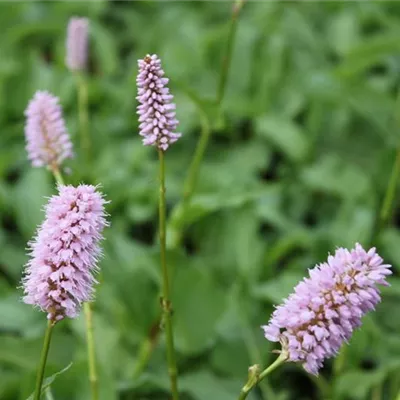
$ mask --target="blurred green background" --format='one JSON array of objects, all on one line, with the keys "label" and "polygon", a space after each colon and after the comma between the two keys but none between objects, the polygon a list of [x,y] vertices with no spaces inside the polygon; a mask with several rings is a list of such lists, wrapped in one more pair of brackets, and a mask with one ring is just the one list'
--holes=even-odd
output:
[{"label": "blurred green background", "polygon": [[[394,265],[394,275],[375,314],[365,317],[363,326],[336,359],[327,363],[317,380],[292,363],[283,366],[249,396],[250,400],[321,399],[399,399],[400,381],[400,281],[397,276],[400,256],[400,209],[396,200],[387,225],[378,231],[380,209],[399,145],[400,105],[396,100],[400,81],[400,3],[392,2],[247,2],[240,13],[226,91],[221,110],[214,104],[232,16],[232,2],[98,2],[4,2],[0,9],[0,400],[25,400],[32,391],[45,325],[45,315],[22,303],[19,282],[27,257],[25,248],[43,217],[44,198],[56,192],[50,172],[29,167],[24,147],[24,109],[36,90],[45,88],[61,98],[68,126],[77,150],[77,158],[69,163],[69,183],[98,182],[111,202],[107,208],[113,225],[107,230],[94,314],[102,400],[169,399],[163,335],[157,335],[160,279],[157,237],[157,157],[154,148],[144,148],[137,133],[136,104],[136,60],[151,52],[160,55],[176,101],[182,139],[167,152],[167,198],[169,214],[182,198],[183,185],[205,118],[211,126],[211,138],[201,167],[197,186],[190,205],[170,224],[170,233],[182,232],[182,245],[170,246],[169,264],[173,271],[173,300],[176,344],[183,400],[236,400],[250,364],[268,365],[274,358],[273,345],[263,338],[260,325],[268,321],[271,311],[315,263],[323,261],[337,246],[376,245],[384,258]],[[64,66],[65,29],[70,16],[89,16],[91,39],[89,87],[93,157],[88,168],[80,158],[75,79]],[[55,381],[51,388],[55,400],[86,400],[90,398],[87,375],[84,320],[62,321],[55,329],[46,375],[56,372],[72,361],[72,367]],[[147,366],[140,360],[156,336]]]}]

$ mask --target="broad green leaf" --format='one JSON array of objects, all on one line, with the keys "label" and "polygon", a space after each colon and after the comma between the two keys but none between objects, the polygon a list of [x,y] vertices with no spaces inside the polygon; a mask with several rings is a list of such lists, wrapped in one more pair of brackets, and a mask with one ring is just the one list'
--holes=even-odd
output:
[{"label": "broad green leaf", "polygon": [[383,61],[386,62],[388,56],[395,55],[400,52],[400,44],[398,40],[398,32],[394,32],[392,33],[382,34],[373,36],[364,41],[347,53],[346,57],[342,63],[338,68],[336,72],[340,75],[347,76],[361,72],[367,68]]},{"label": "broad green leaf", "polygon": [[5,298],[0,298],[0,314],[3,319],[1,329],[5,332],[16,332],[23,333],[30,329],[37,322],[42,320],[42,315],[32,308],[32,306],[24,304],[21,299],[22,295],[22,291],[18,294],[12,295]]},{"label": "broad green leaf", "polygon": [[258,134],[269,140],[271,144],[275,146],[284,153],[287,157],[293,161],[301,161],[306,159],[309,150],[309,146],[306,134],[302,129],[302,128],[291,121],[277,116],[272,115],[259,118],[256,122],[256,130]]},{"label": "broad green leaf", "polygon": [[[225,306],[226,297],[224,293],[213,280],[208,270],[186,265],[180,267],[176,274],[173,284],[173,291],[172,302],[174,310],[174,327],[177,349],[186,354],[195,354],[200,352],[212,345],[215,339],[216,330],[216,326]],[[193,320],[193,315],[197,316]]]},{"label": "broad green leaf", "polygon": [[[42,385],[42,390],[41,388],[42,393],[45,393],[45,390],[50,387],[52,383],[56,380],[58,376],[66,372],[72,365],[72,363],[66,366],[66,367],[50,376],[50,377],[45,378]],[[27,398],[27,400],[33,400],[34,398],[34,393]]]},{"label": "broad green leaf", "polygon": [[311,165],[303,170],[301,174],[301,178],[305,185],[315,191],[321,191],[345,198],[358,198],[364,195],[370,188],[370,182],[369,178],[363,170],[356,165],[345,162],[332,153],[327,155],[323,155],[317,160],[315,164]]},{"label": "broad green leaf", "polygon": [[261,284],[255,286],[253,290],[253,294],[256,298],[270,301],[271,303],[278,304],[292,292],[294,287],[300,282],[305,275],[299,272],[292,272],[284,272],[276,278]]},{"label": "broad green leaf", "polygon": [[393,263],[393,267],[396,271],[400,268],[400,264],[398,262],[400,259],[400,249],[399,245],[400,241],[400,234],[397,229],[393,228],[387,228],[383,232],[379,241],[382,249],[382,253]]},{"label": "broad green leaf", "polygon": [[[240,388],[243,383],[239,381],[230,381],[219,379],[209,372],[205,371],[201,371],[186,375],[184,375],[180,380],[181,390],[191,395],[193,399],[198,400],[210,399],[214,398],[220,400],[230,400],[236,397],[240,394]],[[253,394],[247,398],[250,399],[254,399]]]},{"label": "broad green leaf", "polygon": [[27,239],[34,234],[35,229],[42,221],[44,217],[43,206],[47,202],[46,197],[52,194],[51,177],[51,173],[45,169],[32,168],[28,170],[19,182],[14,194],[14,206],[18,225]]},{"label": "broad green leaf", "polygon": [[336,51],[339,55],[345,55],[349,53],[356,45],[359,40],[360,36],[360,23],[355,12],[351,10],[346,9],[341,12],[339,12],[337,16],[333,18],[329,30],[331,41],[332,46]]}]

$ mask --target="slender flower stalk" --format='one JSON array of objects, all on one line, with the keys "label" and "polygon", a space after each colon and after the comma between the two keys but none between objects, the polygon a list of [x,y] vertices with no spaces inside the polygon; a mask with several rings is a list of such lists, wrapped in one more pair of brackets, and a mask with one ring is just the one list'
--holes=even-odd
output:
[{"label": "slender flower stalk", "polygon": [[88,89],[86,73],[87,69],[88,57],[89,31],[89,20],[85,18],[74,17],[70,19],[67,30],[66,47],[66,57],[65,61],[68,68],[75,76],[78,95],[78,107],[79,125],[81,136],[81,148],[87,159],[90,159],[91,144],[88,109]]},{"label": "slender flower stalk", "polygon": [[45,166],[53,170],[59,169],[62,163],[65,159],[73,157],[73,147],[63,119],[62,109],[59,103],[59,99],[46,91],[37,91],[25,111],[26,120],[25,127],[26,148],[28,153],[28,157],[34,167],[40,167]]},{"label": "slender flower stalk", "polygon": [[36,385],[34,395],[34,400],[40,400],[41,396],[41,392],[44,375],[47,358],[50,346],[51,339],[52,335],[52,331],[55,324],[55,321],[48,320],[42,351],[37,374]]},{"label": "slender flower stalk", "polygon": [[200,110],[201,118],[201,132],[200,137],[185,180],[184,183],[183,194],[181,202],[173,209],[168,224],[168,233],[169,233],[167,245],[169,249],[174,249],[178,247],[181,242],[185,223],[184,217],[186,210],[189,206],[196,187],[200,166],[206,150],[211,131],[208,118],[204,112]]},{"label": "slender flower stalk", "polygon": [[[393,205],[395,198],[398,181],[400,173],[400,146],[398,146],[390,177],[388,182],[383,200],[379,214],[377,220],[377,225],[374,231],[373,235],[373,239],[378,237],[379,233],[384,229],[390,217],[391,213],[393,209]],[[394,121],[395,125],[394,129],[399,129],[400,125],[400,118],[399,114],[400,104],[400,88],[399,88],[396,99],[394,113]]]},{"label": "slender flower stalk", "polygon": [[385,227],[391,214],[394,200],[396,192],[397,184],[400,173],[400,148],[396,151],[396,155],[391,174],[386,190],[385,195],[380,212],[379,216],[379,220],[378,229],[380,233],[384,227]]},{"label": "slender flower stalk", "polygon": [[368,312],[374,309],[380,301],[378,285],[387,285],[386,276],[391,274],[390,265],[383,264],[383,260],[376,252],[375,247],[366,252],[360,244],[356,244],[355,248],[351,250],[340,248],[336,251],[334,256],[329,256],[327,262],[319,265],[309,271],[309,278],[306,278],[295,287],[294,292],[281,305],[276,308],[268,325],[263,326],[265,337],[269,340],[281,343],[283,351],[288,353],[288,361],[301,363],[307,372],[316,375],[326,359],[336,355],[343,343],[349,340],[354,329],[361,326],[361,318]]},{"label": "slender flower stalk", "polygon": [[88,357],[88,362],[89,378],[91,389],[91,396],[92,400],[98,400],[99,396],[98,381],[96,359],[96,350],[95,346],[94,333],[92,313],[92,307],[91,302],[85,302],[83,306],[86,324],[86,334]]},{"label": "slender flower stalk", "polygon": [[221,66],[220,79],[218,88],[216,104],[220,106],[224,97],[232,56],[235,38],[236,36],[238,18],[241,10],[244,4],[244,0],[235,0],[232,11],[231,19],[225,53]]},{"label": "slender flower stalk", "polygon": [[286,352],[282,351],[277,359],[268,367],[260,373],[258,365],[254,365],[249,368],[248,380],[241,390],[238,400],[242,400],[246,399],[251,390],[260,382],[267,376],[281,365],[287,360],[288,356]]},{"label": "slender flower stalk", "polygon": [[152,326],[148,334],[141,344],[138,353],[136,365],[134,369],[133,377],[135,380],[140,377],[141,374],[146,367],[148,363],[154,348],[155,348],[160,332],[161,325],[161,321],[158,319]]},{"label": "slender flower stalk", "polygon": [[[178,400],[179,396],[177,380],[177,370],[174,345],[172,317],[172,307],[170,295],[169,278],[166,256],[166,230],[165,167],[164,152],[180,138],[181,134],[175,132],[178,124],[175,112],[175,104],[167,86],[168,81],[161,66],[161,61],[157,55],[148,55],[143,59],[138,61],[139,71],[137,78],[138,95],[137,99],[140,103],[137,109],[139,117],[139,133],[143,138],[143,144],[157,147],[160,167],[159,174],[160,187],[159,192],[159,225],[160,257],[162,276],[162,295],[161,302],[163,318],[161,325],[165,326],[168,370],[170,378],[172,396],[173,400]],[[145,361],[151,346],[144,347],[143,356]],[[143,362],[138,367],[142,368]]]},{"label": "slender flower stalk", "polygon": [[50,387],[48,387],[45,392],[45,399],[48,400],[54,400],[54,398]]},{"label": "slender flower stalk", "polygon": [[165,325],[166,333],[168,370],[170,377],[172,395],[174,400],[178,400],[179,396],[177,382],[177,370],[174,345],[172,319],[172,306],[170,297],[169,280],[167,263],[166,258],[166,225],[165,178],[165,170],[164,153],[162,149],[158,149],[160,168],[159,220],[160,244],[161,263],[163,282],[161,303],[163,312],[163,322]]}]

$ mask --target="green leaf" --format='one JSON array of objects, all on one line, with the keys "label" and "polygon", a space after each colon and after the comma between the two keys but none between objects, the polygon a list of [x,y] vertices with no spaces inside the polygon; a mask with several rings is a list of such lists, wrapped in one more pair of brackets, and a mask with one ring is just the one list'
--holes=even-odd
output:
[{"label": "green leaf", "polygon": [[400,249],[399,245],[400,241],[400,234],[398,230],[394,228],[387,228],[382,234],[380,239],[380,243],[382,250],[383,254],[390,259],[393,263],[393,268],[399,271],[400,266],[397,260],[400,260]]},{"label": "green leaf", "polygon": [[309,147],[306,136],[301,127],[289,120],[276,116],[270,116],[260,117],[256,121],[256,132],[267,139],[278,148],[290,159],[297,162],[305,159],[308,155]]},{"label": "green leaf", "polygon": [[375,64],[380,63],[387,60],[387,56],[399,54],[400,48],[400,44],[398,38],[398,32],[393,32],[374,36],[364,41],[347,53],[347,57],[338,68],[336,72],[337,74],[347,76],[356,74]]},{"label": "green leaf", "polygon": [[15,294],[5,298],[0,298],[0,314],[3,318],[1,330],[4,331],[17,332],[22,333],[29,329],[37,321],[42,320],[42,315],[35,310],[30,306],[22,303],[20,296],[15,293]]},{"label": "green leaf", "polygon": [[304,276],[303,273],[292,271],[287,271],[289,272],[284,272],[274,279],[258,285],[254,287],[253,291],[253,295],[258,299],[267,300],[274,304],[278,304],[293,291],[294,285],[295,287]]},{"label": "green leaf", "polygon": [[361,370],[355,370],[349,371],[341,375],[335,383],[334,388],[336,395],[343,396],[351,392],[352,398],[361,400],[366,399],[370,390],[378,385],[382,384],[389,374],[399,368],[400,364],[399,360],[394,360],[381,367],[371,371]]},{"label": "green leaf", "polygon": [[[200,352],[210,346],[215,341],[216,326],[225,306],[226,297],[223,291],[212,278],[207,270],[191,266],[185,265],[180,268],[176,273],[173,284],[173,293],[172,302],[174,310],[174,327],[177,349],[186,354],[195,354]],[[196,314],[196,318],[192,317]]]},{"label": "green leaf", "polygon": [[102,71],[104,73],[108,75],[113,73],[116,69],[117,65],[117,55],[114,36],[109,35],[105,27],[97,23],[98,22],[91,21],[90,26],[90,32],[93,39],[93,48],[98,64]]},{"label": "green leaf", "polygon": [[[218,378],[213,374],[207,371],[202,371],[184,375],[180,380],[180,386],[183,391],[191,395],[194,400],[216,399],[221,400],[231,400],[237,397],[240,392],[241,386],[244,383],[240,381],[228,381],[224,379]],[[253,395],[247,397],[250,400]]]},{"label": "green leaf", "polygon": [[245,192],[235,193],[220,192],[210,195],[196,195],[184,208],[183,203],[179,203],[174,209],[168,222],[167,231],[167,246],[172,248],[174,247],[179,234],[184,227],[194,223],[211,214],[224,209],[237,208],[258,199],[263,197],[264,192],[269,189],[256,189]]},{"label": "green leaf", "polygon": [[359,26],[360,22],[358,18],[356,13],[351,11],[347,9],[342,10],[344,11],[339,12],[337,16],[333,18],[332,22],[329,28],[330,38],[331,43],[336,52],[341,55],[345,55],[349,53],[356,45],[360,35],[360,28]]},{"label": "green leaf", "polygon": [[350,199],[358,198],[366,194],[369,189],[371,184],[368,176],[363,169],[340,158],[334,154],[323,155],[313,164],[303,170],[300,177],[306,186],[313,190],[340,196],[340,197]]},{"label": "green leaf", "polygon": [[50,195],[52,191],[50,181],[51,181],[50,172],[43,168],[32,168],[27,171],[16,188],[14,194],[14,206],[18,224],[25,236],[29,238],[33,235],[35,227],[41,223],[44,217],[43,206],[46,202],[46,198]]},{"label": "green leaf", "polygon": [[[66,366],[66,367],[50,376],[50,377],[45,378],[43,382],[41,392],[44,393],[46,389],[50,387],[50,386],[55,380],[58,376],[64,373],[72,366],[72,361],[71,363]],[[33,393],[26,399],[29,400],[33,400],[34,398],[34,393]]]}]

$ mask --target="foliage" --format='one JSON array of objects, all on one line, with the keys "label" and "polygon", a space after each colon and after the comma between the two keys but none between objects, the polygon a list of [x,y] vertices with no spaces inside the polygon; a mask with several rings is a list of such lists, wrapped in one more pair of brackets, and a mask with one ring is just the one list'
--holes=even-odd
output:
[{"label": "foliage", "polygon": [[[157,159],[155,149],[143,147],[137,134],[135,73],[137,59],[153,51],[161,57],[175,96],[182,139],[167,152],[167,197],[169,213],[181,198],[185,176],[201,130],[201,112],[210,120],[212,132],[193,198],[178,224],[185,229],[181,246],[169,250],[169,264],[173,271],[173,306],[181,390],[186,400],[236,399],[252,363],[268,364],[274,359],[273,346],[264,339],[259,326],[267,321],[273,308],[314,264],[323,260],[338,246],[350,247],[357,241],[366,246],[374,244],[395,270],[381,304],[335,360],[327,363],[321,377],[314,380],[296,365],[286,364],[251,394],[251,399],[336,399],[340,400],[395,399],[400,389],[400,330],[398,306],[400,297],[398,208],[396,203],[388,227],[376,233],[377,221],[399,141],[399,105],[396,101],[400,72],[400,7],[397,3],[373,2],[290,3],[247,2],[240,16],[222,111],[214,103],[233,5],[226,2],[17,2],[0,4],[0,225],[0,399],[25,400],[32,391],[45,326],[44,315],[20,302],[19,282],[26,258],[26,244],[43,218],[42,205],[55,188],[48,170],[30,168],[24,148],[23,111],[36,89],[47,89],[60,96],[67,118],[67,124],[79,153],[75,78],[64,67],[64,34],[70,15],[90,17],[92,46],[89,88],[93,149],[90,169],[79,156],[68,164],[72,172],[67,181],[100,183],[108,199],[112,225],[107,232],[94,312],[95,336],[98,351],[101,399],[167,399],[168,381],[165,366],[165,343],[161,335],[144,370],[137,373],[138,357],[158,322],[160,277],[157,237]],[[72,361],[74,365],[51,385],[54,399],[89,399],[84,323],[82,318],[57,325],[50,351],[47,377]]]}]

